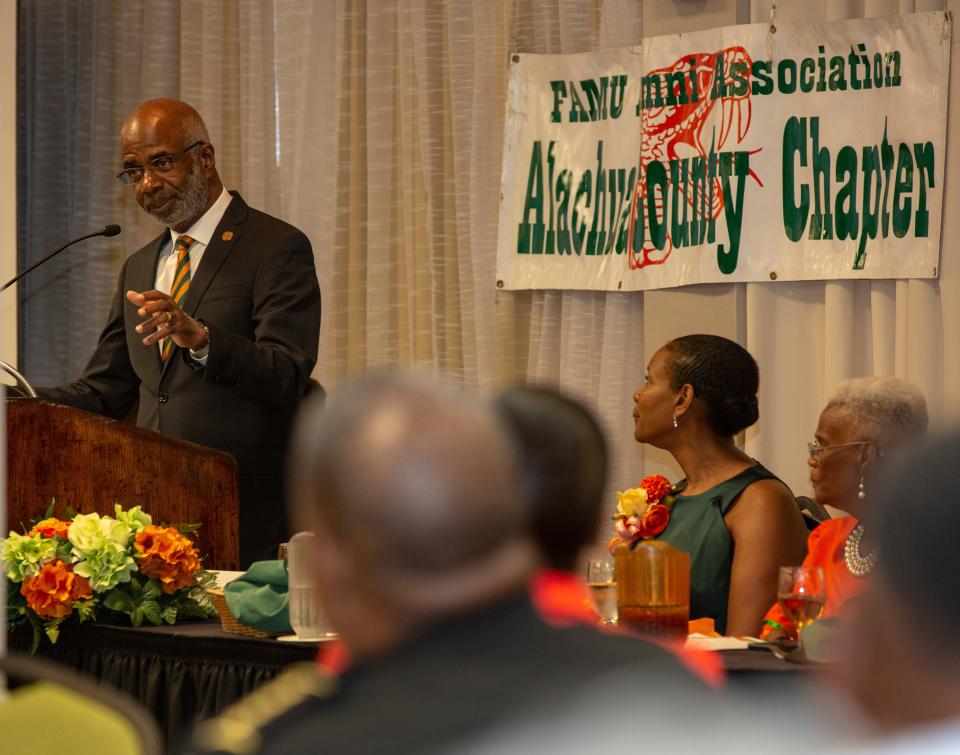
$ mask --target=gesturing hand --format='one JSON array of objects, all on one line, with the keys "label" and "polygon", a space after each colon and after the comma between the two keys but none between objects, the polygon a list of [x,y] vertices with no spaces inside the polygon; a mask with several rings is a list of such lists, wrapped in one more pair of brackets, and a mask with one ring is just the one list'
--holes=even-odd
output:
[{"label": "gesturing hand", "polygon": [[203,348],[208,342],[207,332],[199,322],[186,314],[169,295],[156,290],[141,292],[129,290],[126,294],[127,299],[138,307],[138,315],[146,319],[134,328],[139,334],[148,334],[142,339],[145,345],[154,345],[169,336],[177,346],[188,348],[195,351]]}]

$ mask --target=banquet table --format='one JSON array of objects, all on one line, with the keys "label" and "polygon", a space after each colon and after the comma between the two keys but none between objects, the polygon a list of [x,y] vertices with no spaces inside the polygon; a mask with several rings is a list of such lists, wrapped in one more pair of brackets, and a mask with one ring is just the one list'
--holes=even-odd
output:
[{"label": "banquet table", "polygon": [[[73,623],[63,627],[56,646],[43,641],[37,654],[57,661],[132,695],[154,715],[166,740],[168,753],[179,752],[185,746],[194,724],[218,713],[271,678],[291,663],[314,660],[317,652],[316,643],[289,643],[224,632],[218,620],[184,622],[171,626],[137,628]],[[748,687],[760,684],[791,685],[814,667],[786,662],[765,651],[751,650],[719,650],[731,687]],[[11,649],[29,653],[31,633],[22,631],[10,636]]]},{"label": "banquet table", "polygon": [[[73,624],[63,627],[58,642],[53,646],[44,639],[37,654],[64,664],[130,694],[154,714],[165,738],[168,752],[181,752],[195,723],[219,713],[232,703],[274,677],[290,663],[313,660],[317,652],[317,643],[290,643],[224,632],[218,620],[184,622],[171,626],[137,628],[86,624]],[[10,635],[10,648],[20,652],[29,652],[32,634],[26,631]]]},{"label": "banquet table", "polygon": [[795,663],[777,658],[771,652],[762,650],[737,649],[718,651],[729,680],[734,683],[743,683],[755,678],[769,679],[771,675],[804,674],[820,672],[828,668],[828,664],[804,663]]}]

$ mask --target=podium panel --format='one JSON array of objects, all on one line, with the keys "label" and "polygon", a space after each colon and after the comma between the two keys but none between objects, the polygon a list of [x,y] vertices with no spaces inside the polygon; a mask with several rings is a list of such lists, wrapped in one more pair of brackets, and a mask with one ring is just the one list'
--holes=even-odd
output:
[{"label": "podium panel", "polygon": [[113,515],[117,502],[125,509],[138,505],[151,516],[155,524],[202,524],[194,539],[207,568],[234,570],[239,569],[238,498],[236,461],[226,453],[76,409],[36,399],[16,399],[6,401],[8,458],[8,528],[20,532],[33,519],[43,514],[54,498],[60,515],[68,505],[77,512]]}]

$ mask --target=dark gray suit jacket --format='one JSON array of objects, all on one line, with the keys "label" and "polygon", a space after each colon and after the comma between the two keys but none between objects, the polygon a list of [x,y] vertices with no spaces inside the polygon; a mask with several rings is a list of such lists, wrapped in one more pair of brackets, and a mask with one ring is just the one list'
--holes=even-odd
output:
[{"label": "dark gray suit jacket", "polygon": [[297,401],[304,392],[317,359],[321,302],[311,244],[304,234],[293,226],[250,207],[233,191],[233,198],[193,274],[183,309],[188,315],[203,320],[210,330],[210,351],[205,368],[192,362],[184,349],[178,349],[162,364],[157,346],[145,346],[134,328],[141,320],[134,305],[126,299],[125,292],[154,289],[159,253],[170,236],[167,231],[132,255],[123,266],[107,322],[91,359],[79,381],[59,388],[38,389],[40,397],[115,418],[124,418],[138,399],[137,425],[231,453],[237,459],[240,473],[240,507],[241,564],[258,557],[275,557],[277,543],[287,535],[283,509],[282,463]]},{"label": "dark gray suit jacket", "polygon": [[[630,689],[641,712],[644,700],[664,696],[689,705],[707,690],[668,651],[631,636],[602,633],[588,627],[552,628],[543,623],[524,596],[458,617],[432,628],[426,634],[389,655],[348,669],[337,681],[289,689],[287,676],[281,676],[226,711],[225,717],[245,726],[213,726],[209,723],[192,753],[258,753],[262,755],[331,754],[369,755],[471,751],[467,745],[486,733],[534,715],[533,721],[551,720],[550,710],[569,704],[570,697],[592,684],[595,693],[604,689],[598,681],[608,674],[635,669],[636,687]],[[663,743],[664,732],[643,733],[637,736]]]}]

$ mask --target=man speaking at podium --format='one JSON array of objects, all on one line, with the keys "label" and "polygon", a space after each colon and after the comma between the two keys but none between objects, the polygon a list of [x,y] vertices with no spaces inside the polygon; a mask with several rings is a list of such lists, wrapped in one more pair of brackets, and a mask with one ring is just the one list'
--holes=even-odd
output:
[{"label": "man speaking at podium", "polygon": [[317,357],[321,301],[311,244],[299,229],[248,206],[237,192],[226,192],[216,169],[214,148],[202,119],[190,105],[176,100],[157,99],[145,102],[126,119],[121,134],[123,169],[117,177],[131,188],[139,205],[167,228],[161,235],[126,259],[108,318],[94,353],[80,379],[63,387],[37,389],[40,397],[118,419],[125,417],[139,399],[137,425],[231,453],[238,461],[240,497],[240,561],[244,567],[254,560],[276,557],[276,545],[286,538],[282,466],[296,403],[307,388]]}]

